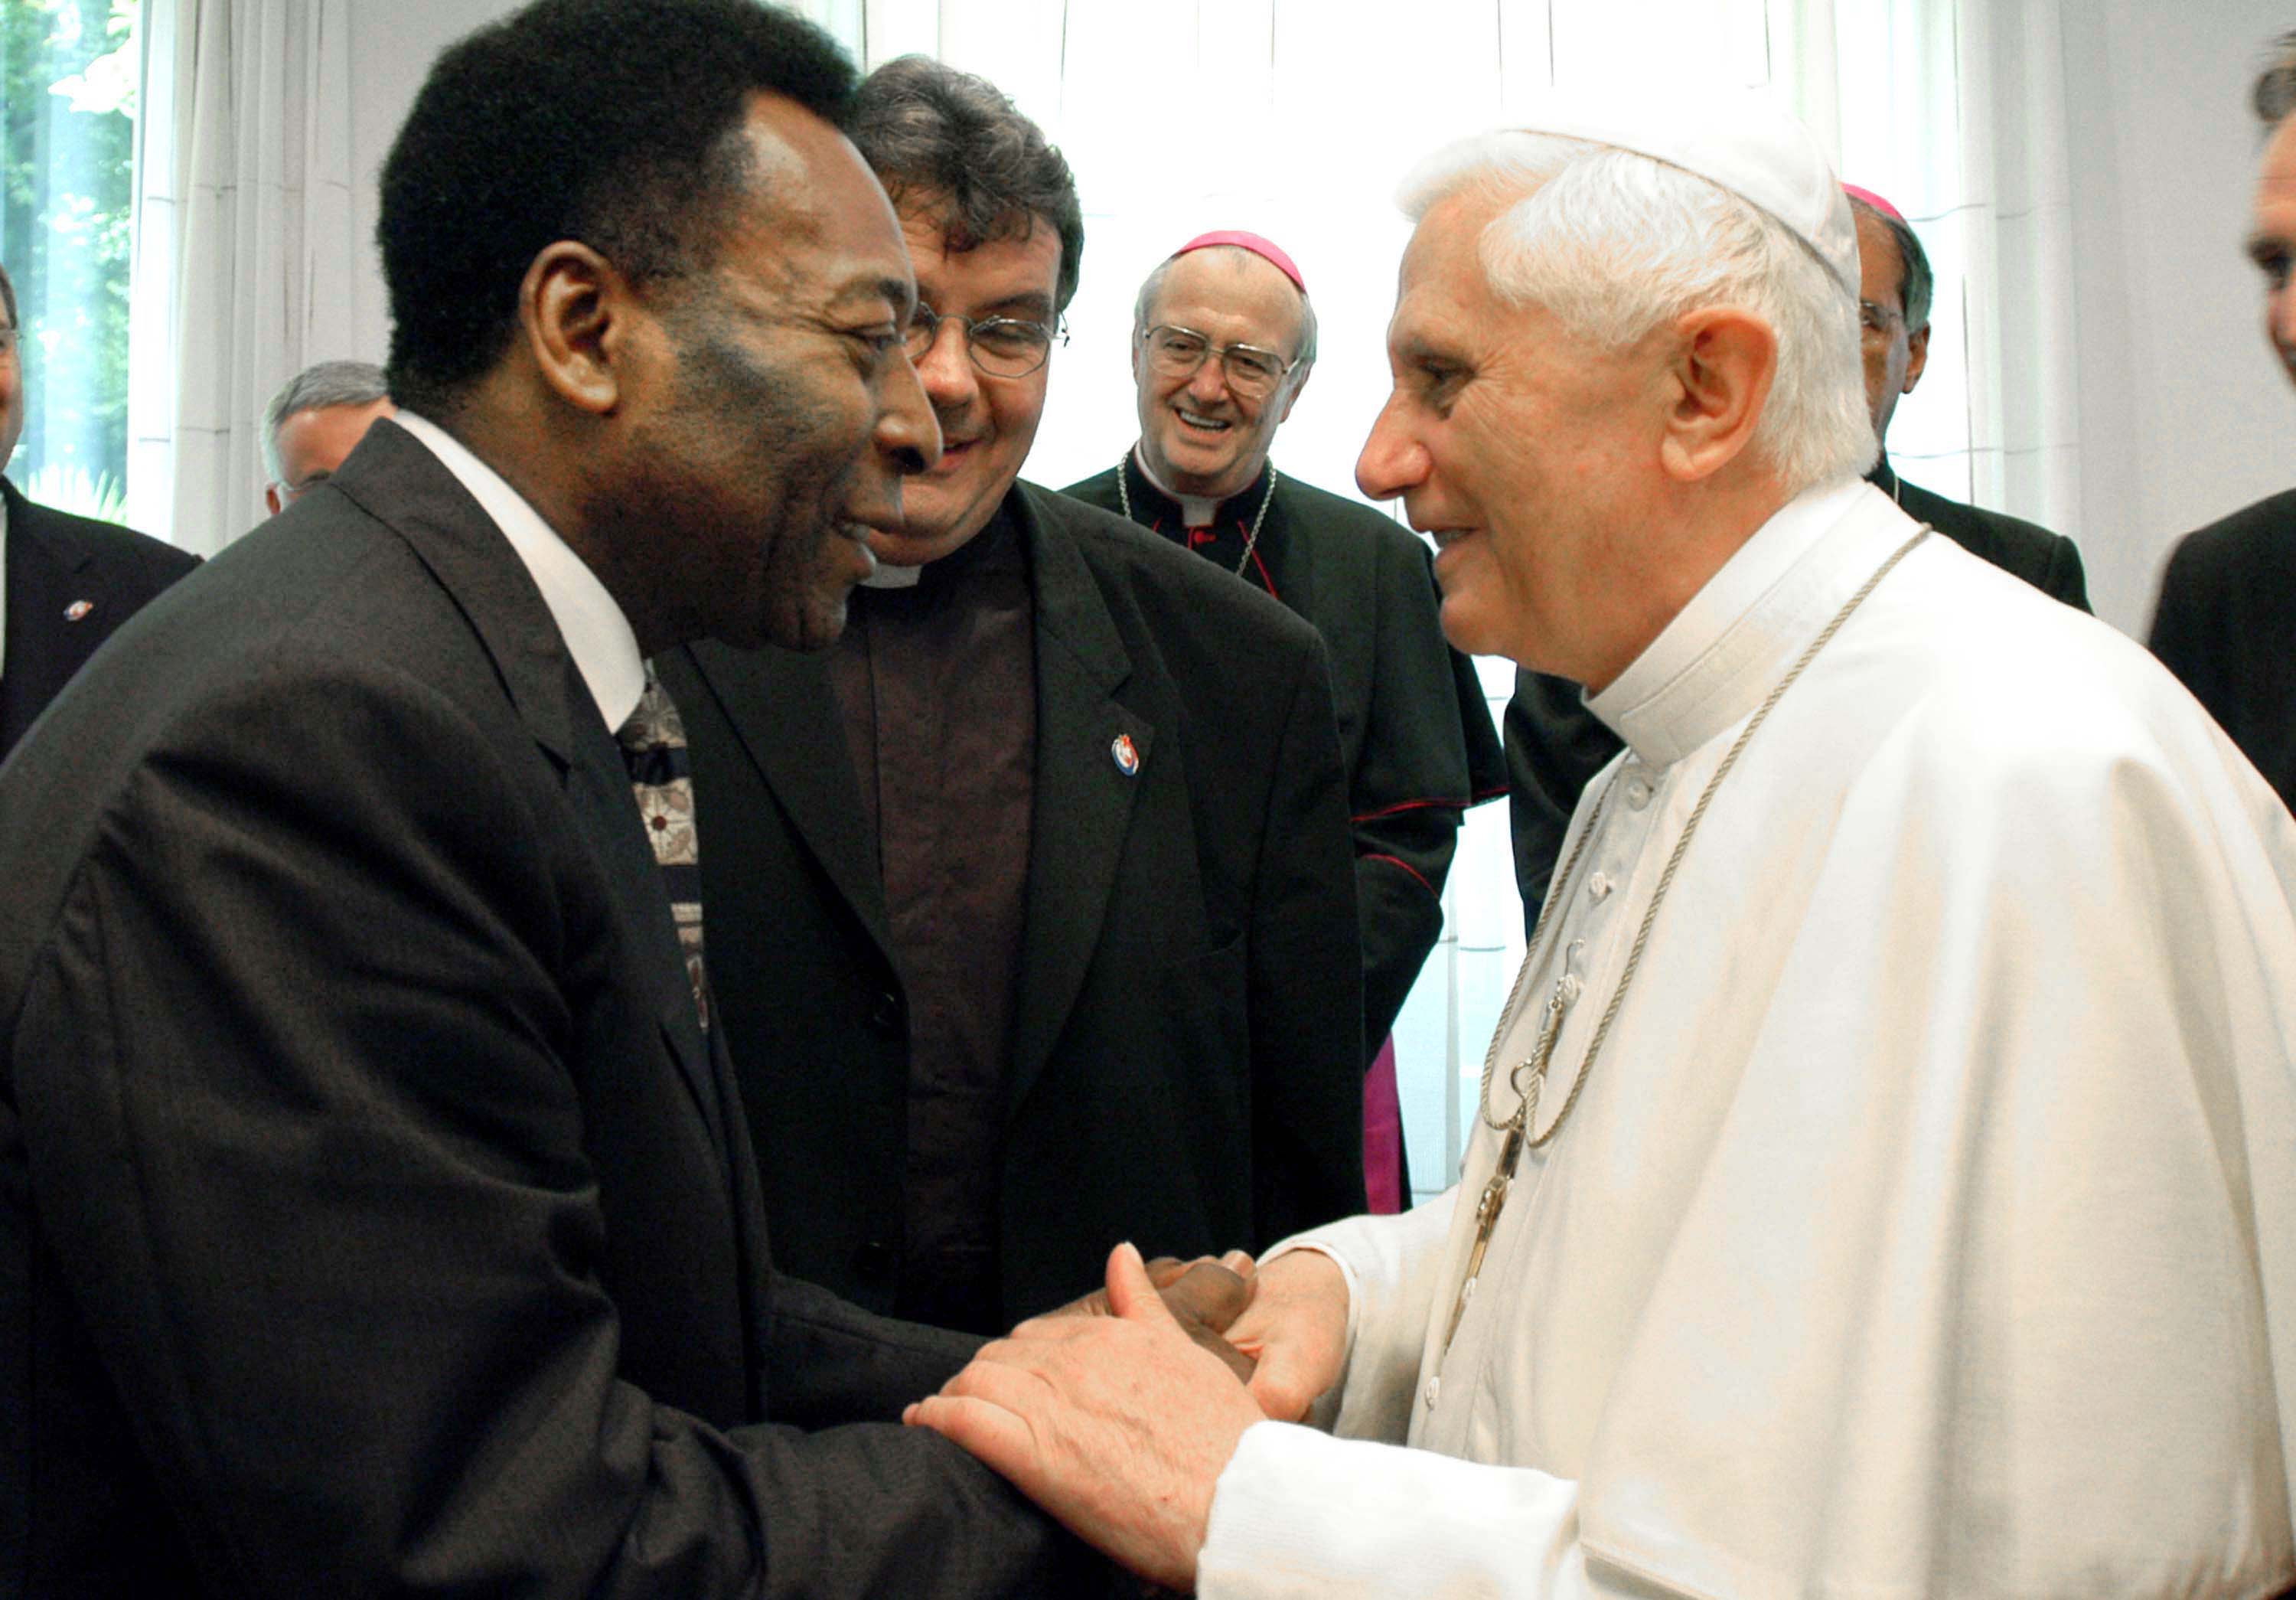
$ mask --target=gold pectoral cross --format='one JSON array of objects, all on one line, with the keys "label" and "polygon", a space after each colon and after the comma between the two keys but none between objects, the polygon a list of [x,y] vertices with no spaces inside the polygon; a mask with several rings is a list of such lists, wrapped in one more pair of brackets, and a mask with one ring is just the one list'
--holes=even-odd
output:
[{"label": "gold pectoral cross", "polygon": [[1476,1232],[1461,1287],[1447,1324],[1440,1355],[1446,1357],[1478,1284],[1480,1273],[1505,1204],[1525,1141],[1524,1124],[1535,1108],[1543,1071],[1530,1078],[1525,1104],[1525,1119],[1508,1127],[1493,1175],[1482,1189],[1476,1208]]}]

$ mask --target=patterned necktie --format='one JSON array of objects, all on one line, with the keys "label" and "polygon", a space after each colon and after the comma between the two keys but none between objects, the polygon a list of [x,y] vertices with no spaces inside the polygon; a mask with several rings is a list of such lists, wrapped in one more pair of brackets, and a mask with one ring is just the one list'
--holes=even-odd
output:
[{"label": "patterned necktie", "polygon": [[648,662],[644,693],[636,710],[617,733],[647,834],[663,874],[701,1029],[707,1031],[709,1021],[702,952],[703,930],[698,863],[698,840],[686,739],[676,708]]}]

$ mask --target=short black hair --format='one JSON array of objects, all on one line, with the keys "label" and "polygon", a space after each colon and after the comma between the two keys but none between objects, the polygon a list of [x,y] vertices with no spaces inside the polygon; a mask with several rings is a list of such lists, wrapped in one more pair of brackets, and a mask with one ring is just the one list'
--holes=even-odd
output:
[{"label": "short black hair", "polygon": [[1062,154],[1002,92],[986,79],[921,55],[909,55],[880,66],[861,86],[851,136],[898,207],[909,198],[938,208],[947,250],[958,253],[996,240],[1025,240],[1039,224],[1050,223],[1062,242],[1054,311],[1065,310],[1079,283],[1085,227],[1073,174]]},{"label": "short black hair", "polygon": [[1918,331],[1929,323],[1934,289],[1933,271],[1923,245],[1907,224],[1853,194],[1849,198],[1855,213],[1872,217],[1891,234],[1900,259],[1898,291],[1901,312],[1908,332]]},{"label": "short black hair", "polygon": [[0,266],[0,300],[4,300],[8,321],[12,326],[20,326],[16,297],[12,282],[4,266]]},{"label": "short black hair", "polygon": [[450,46],[436,61],[382,168],[378,234],[393,322],[388,373],[392,394],[415,412],[451,414],[472,384],[498,362],[516,324],[518,290],[536,254],[560,239],[586,242],[639,284],[679,275],[709,260],[722,220],[750,175],[749,149],[738,137],[752,92],[783,95],[842,129],[851,120],[856,70],[836,43],[812,24],[754,0],[539,0]]},{"label": "short black hair", "polygon": [[2251,107],[2268,136],[2296,106],[2296,29],[2279,34],[2267,48],[2266,64],[2251,88]]}]

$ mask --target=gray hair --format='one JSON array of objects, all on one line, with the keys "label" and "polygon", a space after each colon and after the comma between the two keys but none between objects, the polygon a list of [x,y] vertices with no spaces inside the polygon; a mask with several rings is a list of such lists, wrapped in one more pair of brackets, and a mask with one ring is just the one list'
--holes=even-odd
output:
[{"label": "gray hair", "polygon": [[[1170,271],[1181,257],[1176,254],[1160,262],[1144,279],[1136,298],[1134,334],[1136,339],[1144,336],[1150,325],[1149,317]],[[1303,368],[1312,366],[1318,349],[1317,320],[1311,299],[1302,288],[1297,291],[1301,312],[1299,349],[1292,358]],[[1255,253],[1237,245],[1225,244],[1201,247],[1258,258]]]},{"label": "gray hair", "polygon": [[1058,149],[1049,144],[1040,129],[989,81],[922,55],[906,55],[870,73],[858,90],[850,137],[898,208],[914,201],[939,207],[944,250],[958,254],[995,240],[1026,240],[1037,226],[1050,225],[1062,242],[1054,310],[1064,311],[1079,283],[1085,226],[1072,172]]},{"label": "gray hair", "polygon": [[1901,262],[1898,287],[1904,322],[1909,332],[1917,332],[1928,324],[1934,291],[1934,273],[1921,242],[1909,226],[1854,194],[1848,196],[1854,214],[1874,219],[1891,235]]},{"label": "gray hair", "polygon": [[2267,48],[2266,65],[2253,85],[2251,96],[2252,108],[2268,137],[2296,106],[2296,29],[2278,35]]},{"label": "gray hair", "polygon": [[1543,307],[1576,335],[1605,349],[1622,349],[1689,311],[1726,305],[1746,308],[1767,323],[1777,341],[1777,369],[1751,444],[1790,494],[1866,471],[1878,447],[1864,396],[1859,328],[1854,298],[1808,243],[1768,213],[1704,178],[1632,152],[1562,136],[1512,131],[1479,135],[1436,152],[1406,179],[1398,201],[1414,222],[1452,194],[1473,189],[1507,206],[1482,234],[1477,253],[1491,291],[1511,305]]},{"label": "gray hair", "polygon": [[365,406],[390,397],[383,369],[373,364],[353,360],[331,360],[313,365],[293,377],[273,396],[265,410],[261,428],[261,448],[267,481],[284,487],[284,471],[279,451],[279,432],[289,418],[301,412],[341,406]]}]

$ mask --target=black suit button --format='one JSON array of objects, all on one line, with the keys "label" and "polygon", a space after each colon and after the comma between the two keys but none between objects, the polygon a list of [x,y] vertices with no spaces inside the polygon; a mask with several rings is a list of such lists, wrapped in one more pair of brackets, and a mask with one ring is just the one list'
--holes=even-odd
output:
[{"label": "black suit button", "polygon": [[858,1246],[854,1252],[854,1264],[857,1272],[865,1279],[880,1282],[890,1275],[894,1268],[896,1252],[891,1245],[881,1240],[870,1240]]},{"label": "black suit button", "polygon": [[880,992],[870,1004],[867,1024],[874,1030],[888,1037],[898,1037],[904,1032],[903,1009],[899,997],[890,989]]}]

